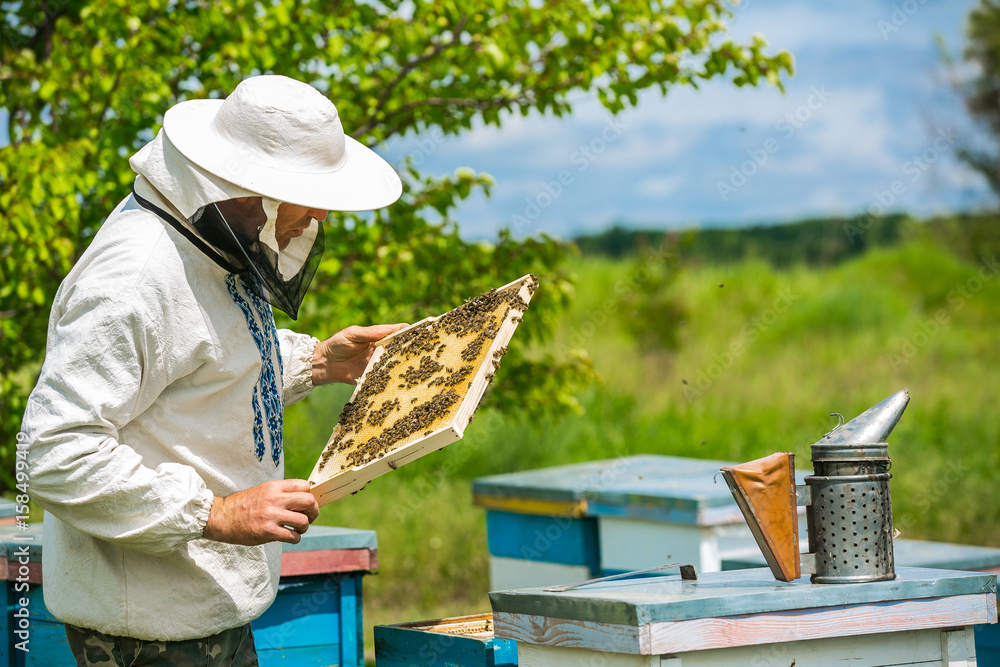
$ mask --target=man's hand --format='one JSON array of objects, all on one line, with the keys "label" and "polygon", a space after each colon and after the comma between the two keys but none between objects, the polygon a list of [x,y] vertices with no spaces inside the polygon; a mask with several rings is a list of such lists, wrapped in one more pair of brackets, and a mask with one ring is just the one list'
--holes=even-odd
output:
[{"label": "man's hand", "polygon": [[405,324],[362,326],[352,326],[342,330],[328,339],[317,344],[314,350],[312,373],[312,381],[315,386],[337,382],[352,384],[362,375],[374,351],[374,343],[409,325]]},{"label": "man's hand", "polygon": [[309,491],[309,482],[299,479],[289,479],[269,482],[223,497],[215,497],[203,534],[206,539],[247,546],[253,546],[275,541],[297,544],[319,512],[319,507],[315,498]]}]

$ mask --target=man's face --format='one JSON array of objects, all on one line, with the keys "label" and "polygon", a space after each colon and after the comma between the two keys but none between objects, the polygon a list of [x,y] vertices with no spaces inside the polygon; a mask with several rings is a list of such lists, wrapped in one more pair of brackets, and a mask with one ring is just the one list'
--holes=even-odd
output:
[{"label": "man's face", "polygon": [[293,237],[301,236],[313,218],[322,222],[329,214],[328,210],[309,208],[283,202],[278,209],[276,223],[276,240],[280,250],[284,249]]},{"label": "man's face", "polygon": [[[240,197],[216,203],[222,214],[231,226],[237,227],[250,238],[256,239],[260,228],[266,223],[266,217],[260,197]],[[311,219],[324,220],[329,214],[328,210],[306,207],[283,202],[279,205],[275,227],[275,236],[280,250],[284,250],[293,237],[300,236],[309,225]]]}]

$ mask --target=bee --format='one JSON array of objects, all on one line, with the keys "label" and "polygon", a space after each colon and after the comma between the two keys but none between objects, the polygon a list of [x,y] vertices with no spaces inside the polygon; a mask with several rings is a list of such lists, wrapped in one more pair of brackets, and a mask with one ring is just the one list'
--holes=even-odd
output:
[{"label": "bee", "polygon": [[[461,398],[455,388],[465,381],[463,392],[472,388],[472,374],[477,370],[476,363],[495,339],[502,324],[508,321],[519,323],[528,304],[521,296],[525,289],[531,294],[537,285],[537,280],[533,277],[504,290],[492,289],[471,299],[433,321],[413,327],[394,337],[383,346],[384,353],[365,375],[354,398],[345,408],[338,420],[336,439],[324,451],[320,458],[321,470],[336,458],[341,468],[366,464],[394,451],[420,434],[425,437],[434,433],[432,425],[448,418]],[[500,346],[492,352],[491,370],[484,376],[488,383],[493,380],[508,346]],[[389,416],[401,411],[401,400],[408,399],[408,411],[389,422]],[[459,357],[468,364],[447,363]],[[392,396],[399,390],[405,391],[401,396]],[[475,408],[468,421],[475,417]]]}]

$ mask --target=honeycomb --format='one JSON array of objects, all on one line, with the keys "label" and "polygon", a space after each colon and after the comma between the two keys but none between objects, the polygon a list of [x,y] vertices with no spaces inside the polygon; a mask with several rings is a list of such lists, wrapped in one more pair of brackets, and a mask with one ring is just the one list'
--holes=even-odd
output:
[{"label": "honeycomb", "polygon": [[[381,340],[352,397],[344,408],[310,479],[315,483],[370,464],[444,430],[454,431],[448,443],[460,437],[507,350],[506,344],[520,320],[538,283],[532,274],[504,287],[491,290],[438,317],[425,320]],[[397,465],[387,460],[390,469]]]}]

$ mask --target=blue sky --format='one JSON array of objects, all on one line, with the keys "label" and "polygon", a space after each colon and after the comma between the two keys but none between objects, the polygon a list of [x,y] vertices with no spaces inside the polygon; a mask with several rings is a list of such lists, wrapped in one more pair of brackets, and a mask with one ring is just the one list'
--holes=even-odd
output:
[{"label": "blue sky", "polygon": [[428,135],[395,140],[382,148],[383,155],[396,162],[409,152],[418,155],[424,169],[440,175],[463,166],[490,173],[497,181],[491,198],[471,198],[457,213],[464,236],[491,239],[502,226],[512,226],[519,237],[542,231],[564,237],[603,229],[614,223],[654,228],[771,223],[806,217],[900,210],[923,214],[981,207],[991,201],[986,183],[954,159],[955,146],[976,141],[959,98],[951,91],[936,36],[955,54],[962,49],[966,14],[976,2],[936,0],[812,2],[801,0],[752,0],[737,9],[730,30],[738,38],[761,32],[773,47],[793,54],[797,67],[783,94],[773,88],[740,89],[720,81],[698,89],[675,88],[664,98],[657,93],[644,94],[638,106],[613,118],[594,100],[582,96],[571,118],[510,116],[501,128],[477,128],[457,138]]},{"label": "blue sky", "polygon": [[[578,96],[574,114],[567,118],[510,115],[501,128],[478,127],[456,138],[430,134],[393,140],[379,151],[394,163],[415,154],[424,170],[441,175],[466,166],[492,175],[496,181],[492,197],[474,196],[456,214],[465,237],[490,239],[505,225],[521,237],[543,231],[561,237],[602,230],[612,224],[665,229],[698,226],[738,226],[887,209],[922,215],[981,207],[993,202],[986,183],[953,158],[956,145],[978,143],[958,96],[952,91],[936,37],[955,55],[961,52],[966,16],[976,0],[846,0],[820,3],[814,0],[748,0],[735,10],[730,32],[741,41],[758,32],[766,36],[773,50],[788,50],[796,61],[796,74],[787,82],[784,95],[774,88],[742,89],[718,80],[698,89],[674,88],[664,97],[653,91],[642,96],[638,106],[613,117],[590,96]],[[0,127],[7,121],[0,108]]]}]

